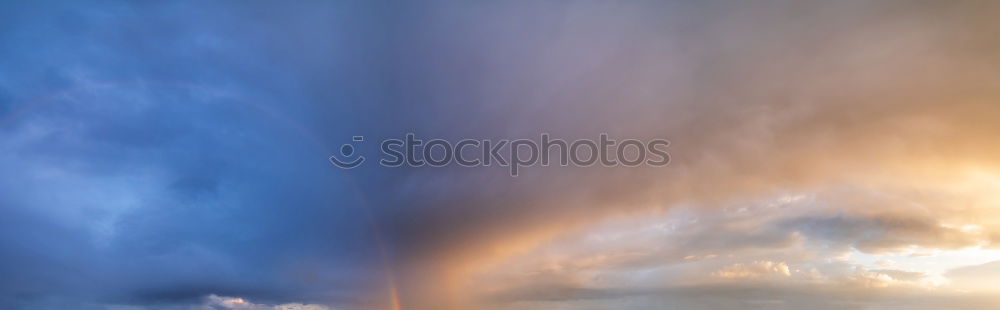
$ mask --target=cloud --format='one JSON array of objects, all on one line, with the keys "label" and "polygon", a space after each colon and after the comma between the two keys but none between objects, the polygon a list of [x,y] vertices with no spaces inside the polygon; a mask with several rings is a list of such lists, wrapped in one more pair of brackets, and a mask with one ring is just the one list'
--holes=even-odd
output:
[{"label": "cloud", "polygon": [[719,270],[712,273],[713,276],[725,279],[752,279],[775,276],[782,276],[787,277],[791,276],[788,265],[783,262],[761,261],[755,261],[748,264],[739,263],[726,266]]},{"label": "cloud", "polygon": [[668,289],[633,291],[628,294],[615,294],[609,296],[607,292],[592,293],[592,295],[603,295],[608,298],[594,299],[580,297],[551,300],[523,300],[519,302],[488,306],[485,309],[646,309],[667,304],[677,309],[695,310],[710,309],[870,309],[939,309],[943,306],[954,306],[963,309],[972,309],[981,310],[992,309],[1000,300],[991,295],[964,295],[913,293],[897,290],[885,291],[874,294],[856,291],[847,291],[809,285],[787,286],[763,286],[755,283],[754,285],[721,285],[688,287]]},{"label": "cloud", "polygon": [[995,282],[1000,273],[1000,261],[991,262],[979,265],[967,266],[953,269],[948,271],[945,275],[948,279],[952,281],[954,286],[967,290],[995,290]]},{"label": "cloud", "polygon": [[[893,276],[834,259],[855,250],[868,255],[993,245],[1000,223],[993,213],[1000,147],[992,142],[998,129],[994,64],[999,46],[985,30],[997,28],[996,3],[829,2],[806,5],[785,1],[746,3],[635,2],[423,4],[309,3],[294,5],[186,2],[81,4],[74,2],[0,3],[0,92],[0,249],[5,255],[0,266],[0,308],[62,309],[80,305],[199,305],[209,293],[277,303],[302,302],[383,309],[399,299],[408,307],[443,309],[477,308],[477,294],[527,291],[558,303],[576,296],[619,296],[646,291],[633,307],[666,302],[650,292],[662,292],[695,310],[719,298],[718,308],[775,305],[801,306],[816,300],[831,308],[863,307],[842,303],[854,296],[801,289],[750,290],[741,286],[710,287],[705,276],[731,265],[753,270],[755,262],[784,263],[790,281],[830,283],[852,278],[879,284]],[[671,139],[672,166],[660,169],[531,167],[514,180],[500,167],[453,169],[363,167],[346,172],[330,167],[325,158],[349,137],[396,138],[408,132],[435,138],[520,138],[547,132],[566,139],[592,138],[605,131],[615,137]],[[626,227],[595,227],[622,217]],[[686,216],[658,221],[674,210],[691,212]],[[703,289],[675,289],[687,281]]]},{"label": "cloud", "polygon": [[[786,196],[752,202],[744,202],[725,208],[688,208],[674,209],[656,216],[626,217],[608,221],[582,233],[571,234],[514,257],[481,274],[473,287],[500,308],[539,300],[568,302],[578,299],[594,299],[593,303],[573,303],[580,307],[598,305],[615,299],[621,302],[645,300],[647,295],[665,294],[682,288],[739,287],[741,283],[776,287],[785,294],[805,294],[797,290],[812,291],[823,296],[809,295],[798,298],[821,298],[832,305],[843,303],[856,294],[891,295],[887,303],[903,300],[901,292],[924,292],[943,299],[954,298],[947,293],[960,286],[946,284],[950,276],[907,269],[929,267],[938,263],[935,256],[901,258],[910,255],[915,248],[909,246],[890,255],[882,251],[863,252],[871,248],[859,246],[861,237],[871,241],[903,235],[913,228],[909,225],[867,227],[869,208],[844,206],[839,195],[817,194]],[[851,225],[818,226],[812,219],[829,211],[839,212],[837,217],[849,222],[866,223],[863,230]],[[932,250],[940,250],[940,235],[919,233],[910,244]],[[983,238],[980,234],[966,228],[970,239]],[[886,306],[880,299],[864,303],[879,307]],[[900,215],[904,224],[914,214]],[[752,298],[746,297],[735,304],[744,304]],[[898,261],[888,265],[889,256]],[[884,214],[885,221],[897,221]],[[855,257],[852,253],[872,258]],[[784,239],[788,242],[770,242]],[[790,286],[799,289],[787,291]],[[651,301],[639,303],[648,306]]]},{"label": "cloud", "polygon": [[248,301],[242,298],[234,297],[225,297],[214,295],[205,296],[203,303],[194,309],[201,310],[331,310],[333,309],[322,305],[294,303],[275,305],[256,304]]},{"label": "cloud", "polygon": [[887,275],[895,280],[903,281],[914,282],[926,277],[926,274],[923,272],[905,271],[901,270],[883,269],[870,270],[874,273]]},{"label": "cloud", "polygon": [[933,219],[927,218],[913,217],[906,215],[891,215],[887,214],[873,217],[853,217],[840,215],[829,217],[808,217],[792,219],[781,225],[788,225],[807,236],[822,240],[850,245],[864,251],[877,253],[889,251],[898,251],[913,246],[921,246],[937,248],[962,248],[978,245],[985,241],[974,235],[964,233],[958,229],[945,227]]}]

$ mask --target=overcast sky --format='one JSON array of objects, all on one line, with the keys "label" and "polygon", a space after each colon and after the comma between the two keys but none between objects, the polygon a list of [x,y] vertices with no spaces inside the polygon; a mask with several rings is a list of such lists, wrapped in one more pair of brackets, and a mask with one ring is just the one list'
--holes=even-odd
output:
[{"label": "overcast sky", "polygon": [[[0,2],[0,309],[312,309],[996,309],[1000,304],[1000,106],[1000,1],[454,1],[450,2],[292,1],[43,1]],[[372,164],[344,171],[326,160],[354,136],[366,137],[359,154],[378,156],[377,141],[407,134],[452,140],[537,138],[543,132],[567,140],[599,137],[670,140],[671,165],[664,167],[526,167],[514,178],[505,167],[382,167]]]}]

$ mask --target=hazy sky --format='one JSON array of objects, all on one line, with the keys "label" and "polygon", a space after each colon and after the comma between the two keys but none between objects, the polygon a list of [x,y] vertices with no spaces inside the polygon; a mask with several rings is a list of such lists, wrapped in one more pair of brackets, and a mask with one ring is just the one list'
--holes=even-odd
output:
[{"label": "hazy sky", "polygon": [[[995,309],[1000,307],[1000,52],[1000,1],[451,1],[447,2],[297,1],[0,1],[0,309],[327,309]],[[505,167],[381,167],[373,164],[343,171],[326,160],[355,135],[372,142],[408,134],[453,140],[534,138],[544,132],[567,140],[599,137],[671,140],[669,167],[528,167],[512,178]],[[375,144],[358,152],[377,156]]]}]

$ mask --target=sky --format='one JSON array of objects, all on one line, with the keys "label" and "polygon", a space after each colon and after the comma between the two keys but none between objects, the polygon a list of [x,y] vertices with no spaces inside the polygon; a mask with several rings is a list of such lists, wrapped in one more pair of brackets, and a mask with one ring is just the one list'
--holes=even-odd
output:
[{"label": "sky", "polygon": [[[1000,301],[1000,143],[1000,1],[783,1],[292,1],[41,1],[0,1],[0,309],[167,310],[500,309],[997,309]],[[505,167],[383,167],[370,163],[348,170],[327,161],[356,135],[370,143],[409,134],[447,140],[533,138],[544,132],[564,139],[594,139],[603,133],[620,138],[670,140],[667,167],[530,166],[513,178]],[[357,149],[369,158],[378,155],[374,143]]]}]

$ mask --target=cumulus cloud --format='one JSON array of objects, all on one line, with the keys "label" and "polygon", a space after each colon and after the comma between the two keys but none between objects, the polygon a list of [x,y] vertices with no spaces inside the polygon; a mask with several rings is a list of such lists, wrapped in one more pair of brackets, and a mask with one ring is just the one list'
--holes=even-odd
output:
[{"label": "cumulus cloud", "polygon": [[234,297],[225,297],[212,294],[205,297],[201,305],[194,308],[197,310],[332,310],[332,308],[326,306],[313,304],[289,303],[287,304],[273,305],[259,304],[250,302],[242,298]]},{"label": "cumulus cloud", "polygon": [[713,276],[725,279],[754,279],[775,276],[782,276],[787,277],[792,276],[788,266],[783,262],[761,261],[755,261],[747,264],[739,263],[726,266],[719,270],[712,273]]},{"label": "cumulus cloud", "polygon": [[885,269],[878,269],[874,270],[871,270],[871,272],[879,274],[884,274],[890,277],[895,280],[901,281],[905,281],[914,282],[926,277],[926,273],[922,272]]}]

